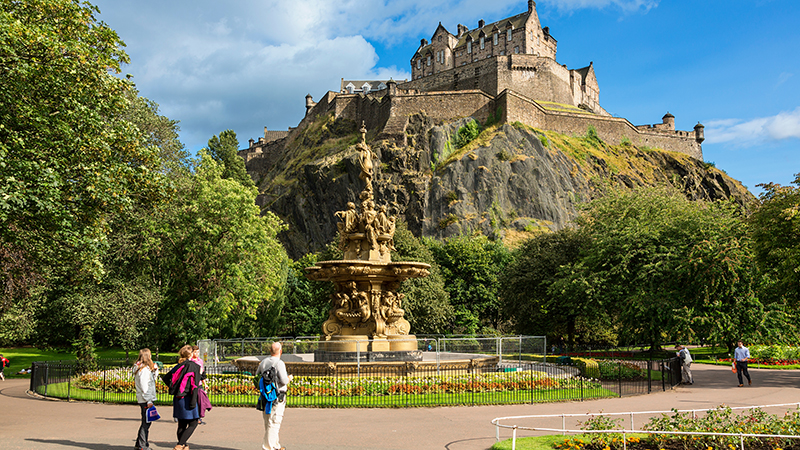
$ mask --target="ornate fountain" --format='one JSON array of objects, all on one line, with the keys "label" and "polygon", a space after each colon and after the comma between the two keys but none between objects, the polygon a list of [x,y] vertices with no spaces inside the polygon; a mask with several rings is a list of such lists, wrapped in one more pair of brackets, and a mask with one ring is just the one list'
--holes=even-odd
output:
[{"label": "ornate fountain", "polygon": [[428,276],[429,264],[417,262],[391,262],[396,217],[387,215],[387,206],[376,207],[373,198],[373,160],[377,157],[366,143],[366,128],[362,122],[360,141],[357,145],[361,170],[360,177],[366,184],[360,195],[358,208],[354,202],[348,202],[345,210],[335,213],[340,238],[338,247],[345,253],[342,260],[320,262],[315,266],[306,268],[307,277],[313,280],[334,282],[336,291],[331,296],[331,306],[328,318],[322,325],[322,346],[315,354],[315,361],[352,361],[361,356],[370,361],[419,361],[423,354],[418,351],[415,336],[409,334],[411,325],[404,317],[402,306],[403,294],[397,292],[401,282],[407,279]]}]

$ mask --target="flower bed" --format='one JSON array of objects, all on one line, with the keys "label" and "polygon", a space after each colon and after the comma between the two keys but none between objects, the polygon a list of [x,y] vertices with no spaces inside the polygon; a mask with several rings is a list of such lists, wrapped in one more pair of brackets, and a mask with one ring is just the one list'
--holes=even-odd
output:
[{"label": "flower bed", "polygon": [[[748,360],[749,364],[758,364],[770,366],[781,366],[796,365],[800,365],[800,359],[782,359],[760,358],[752,358]],[[733,358],[721,358],[717,360],[731,363],[733,362]]]},{"label": "flower bed", "polygon": [[[691,413],[675,413],[671,416],[665,415],[651,419],[642,429],[654,431],[705,432],[745,434],[800,435],[800,412],[791,412],[782,417],[768,414],[759,409],[752,410],[742,415],[736,415],[729,407],[722,407],[710,411],[701,418],[693,419]],[[662,449],[699,450],[740,449],[740,436],[690,435],[649,434],[637,436],[626,436],[625,443],[629,450]],[[621,433],[596,433],[565,439],[562,443],[554,445],[556,449],[618,450],[623,448],[623,437]],[[749,450],[800,450],[800,439],[762,438],[744,437],[745,448]],[[610,430],[621,429],[622,419],[614,419],[604,416],[596,416],[582,423],[581,430]]]},{"label": "flower bed", "polygon": [[[396,377],[368,376],[356,377],[333,377],[329,376],[317,377],[301,376],[295,377],[289,388],[289,394],[293,396],[330,396],[343,397],[354,396],[419,395],[437,393],[505,392],[527,390],[542,391],[579,388],[593,389],[601,387],[597,381],[580,377],[548,377],[543,372],[526,371],[522,372]],[[135,388],[132,369],[127,367],[83,374],[72,380],[73,386],[83,389],[121,393],[135,393]],[[254,376],[239,374],[208,375],[204,388],[209,395],[258,395],[254,382]],[[165,393],[168,389],[159,378],[156,385],[158,393]]]}]

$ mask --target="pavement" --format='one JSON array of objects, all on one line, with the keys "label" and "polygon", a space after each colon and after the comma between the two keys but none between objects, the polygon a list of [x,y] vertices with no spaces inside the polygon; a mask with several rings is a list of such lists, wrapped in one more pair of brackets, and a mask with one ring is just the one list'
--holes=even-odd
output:
[{"label": "pavement", "polygon": [[[498,417],[545,414],[647,411],[711,408],[724,404],[730,406],[749,406],[800,402],[800,371],[750,369],[754,385],[740,388],[729,367],[693,364],[695,384],[646,395],[597,400],[526,405],[448,407],[395,409],[336,409],[290,408],[286,410],[280,435],[282,445],[289,450],[344,449],[379,449],[383,450],[418,449],[484,450],[495,443],[495,429],[490,420]],[[61,450],[87,449],[94,450],[129,450],[133,448],[139,421],[139,406],[72,402],[35,398],[27,394],[29,379],[10,379],[0,382],[0,449]],[[263,434],[262,414],[253,408],[231,408],[215,407],[206,417],[208,424],[200,426],[188,442],[192,450],[259,450]],[[155,450],[172,449],[176,442],[176,424],[170,420],[170,408],[160,411],[168,417],[152,424],[150,432],[151,448]],[[501,430],[501,439],[510,438],[510,430]],[[531,426],[533,421],[520,419],[518,424]],[[541,426],[560,426],[559,418],[556,423]],[[518,437],[533,433],[520,431]]]}]

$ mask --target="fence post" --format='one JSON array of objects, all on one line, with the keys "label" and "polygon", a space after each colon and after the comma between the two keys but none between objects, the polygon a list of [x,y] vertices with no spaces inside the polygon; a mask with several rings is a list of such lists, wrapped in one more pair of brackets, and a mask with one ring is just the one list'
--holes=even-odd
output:
[{"label": "fence post", "polygon": [[47,393],[49,384],[49,373],[50,365],[48,364],[46,364],[45,377],[44,376],[45,384],[44,396],[47,397]]},{"label": "fence post", "polygon": [[106,369],[104,366],[103,371],[103,376],[102,393],[103,391],[102,398],[102,403],[105,403],[106,391]]},{"label": "fence post", "polygon": [[67,382],[68,390],[67,400],[70,401],[71,399],[71,382],[72,374],[74,366],[70,366],[70,368],[68,372],[68,378]]},{"label": "fence post", "polygon": [[660,365],[661,367],[662,388],[662,392],[666,390],[665,385],[665,375],[664,371],[665,365],[664,360],[662,360]]},{"label": "fence post", "polygon": [[619,396],[621,399],[622,395],[622,363],[620,362],[618,362],[618,373],[619,383],[618,381],[619,387]]},{"label": "fence post", "polygon": [[502,363],[503,361],[502,345],[503,339],[502,337],[498,337],[498,345],[496,346],[497,350],[497,353],[499,357],[499,363]]}]

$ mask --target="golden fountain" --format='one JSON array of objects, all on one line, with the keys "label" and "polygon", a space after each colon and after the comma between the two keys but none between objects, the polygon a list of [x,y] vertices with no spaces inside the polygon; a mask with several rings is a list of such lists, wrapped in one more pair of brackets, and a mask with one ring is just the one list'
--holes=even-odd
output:
[{"label": "golden fountain", "polygon": [[359,355],[370,361],[421,361],[422,353],[418,350],[415,336],[409,334],[410,326],[400,305],[405,294],[397,293],[401,282],[407,279],[428,276],[429,264],[417,262],[391,262],[396,217],[387,215],[386,205],[376,208],[373,198],[373,160],[377,157],[366,143],[366,128],[362,122],[360,141],[357,145],[361,170],[360,177],[365,183],[365,189],[360,193],[358,210],[354,202],[348,202],[345,210],[334,213],[340,221],[337,225],[340,237],[339,248],[345,253],[342,260],[320,262],[315,266],[306,268],[307,277],[313,280],[334,282],[336,290],[331,296],[331,306],[328,319],[323,323],[320,350],[315,353],[315,361],[354,361]]}]

